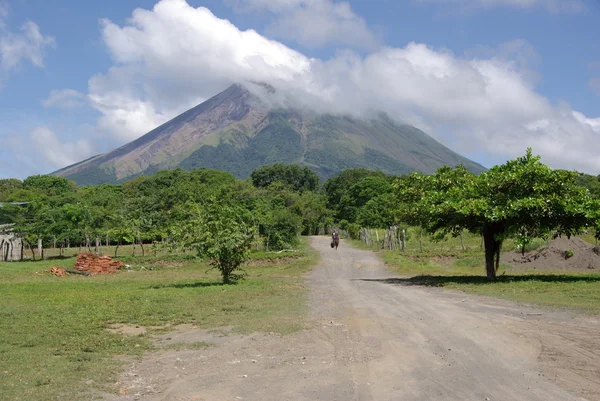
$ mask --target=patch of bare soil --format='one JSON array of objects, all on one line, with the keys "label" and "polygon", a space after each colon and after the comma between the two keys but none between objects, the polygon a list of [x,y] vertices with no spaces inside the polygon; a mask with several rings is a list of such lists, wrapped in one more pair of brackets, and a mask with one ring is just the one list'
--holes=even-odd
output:
[{"label": "patch of bare soil", "polygon": [[126,324],[112,324],[107,327],[106,330],[112,333],[116,333],[125,336],[131,336],[131,337],[143,335],[147,333],[147,328],[143,326],[138,325]]},{"label": "patch of bare soil", "polygon": [[456,260],[456,258],[444,256],[436,256],[430,259],[430,260],[438,264],[443,267],[447,267],[452,265]]},{"label": "patch of bare soil", "polygon": [[[435,288],[417,287],[391,276],[373,253],[342,247],[336,252],[320,239],[315,239],[312,245],[322,253],[321,263],[309,276],[312,327],[292,335],[257,334],[246,336],[227,335],[220,346],[191,350],[164,349],[147,355],[129,366],[114,390],[121,395],[106,396],[110,400],[180,401],[184,400],[309,401],[325,400],[362,401],[433,400],[456,401],[575,401],[600,399],[598,352],[600,348],[600,323],[595,318],[579,317],[567,312],[556,312],[531,308],[506,301]],[[210,333],[188,326],[182,326],[157,341],[215,342],[221,340]]]},{"label": "patch of bare soil", "polygon": [[[528,269],[551,270],[600,271],[600,247],[595,246],[577,237],[573,237],[570,239],[563,237],[550,241],[548,247],[527,253],[523,257],[520,252],[507,252],[502,255],[502,261],[511,265]],[[572,252],[572,256],[567,255],[568,251]]]},{"label": "patch of bare soil", "polygon": [[246,267],[267,266],[275,266],[283,264],[286,264],[299,258],[299,256],[286,256],[284,257],[270,258],[251,260],[247,261],[244,266]]},{"label": "patch of bare soil", "polygon": [[190,345],[200,343],[204,343],[213,345],[224,344],[242,338],[241,336],[232,333],[232,327],[225,327],[209,330],[201,329],[194,325],[190,324],[183,324],[173,327],[173,330],[163,334],[154,335],[152,339],[153,343],[160,347],[166,347],[176,345]]},{"label": "patch of bare soil", "polygon": [[600,323],[596,317],[583,317],[571,318],[565,316],[557,319],[540,319],[529,324],[524,324],[514,328],[527,338],[536,343],[539,348],[538,360],[542,374],[562,387],[582,396],[589,400],[600,400],[600,347],[600,334],[598,330]]}]

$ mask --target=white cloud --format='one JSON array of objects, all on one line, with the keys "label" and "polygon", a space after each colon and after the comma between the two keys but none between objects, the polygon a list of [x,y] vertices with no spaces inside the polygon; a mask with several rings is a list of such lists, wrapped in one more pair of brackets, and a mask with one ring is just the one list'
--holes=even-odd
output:
[{"label": "white cloud", "polygon": [[364,57],[350,51],[342,52],[328,60],[310,58],[279,43],[265,38],[251,30],[241,31],[229,22],[216,17],[206,8],[192,8],[184,0],[162,0],[151,10],[137,10],[124,27],[104,20],[103,37],[115,64],[106,74],[97,75],[90,80],[88,96],[93,106],[103,114],[98,126],[116,137],[120,143],[134,139],[235,82],[263,81],[271,84],[295,103],[321,111],[367,115],[375,109],[384,111],[394,118],[422,127],[455,150],[464,151],[476,145],[478,151],[495,158],[511,158],[522,154],[529,145],[555,168],[575,168],[597,174],[600,169],[599,151],[592,144],[600,141],[598,120],[577,113],[565,104],[557,106],[535,91],[535,80],[530,67],[535,58],[526,43],[516,42],[467,57],[413,42],[402,48],[382,48]]},{"label": "white cloud", "polygon": [[414,0],[420,3],[436,3],[456,7],[461,10],[469,10],[486,9],[503,6],[524,9],[532,9],[541,8],[553,13],[564,12],[579,12],[584,10],[585,6],[583,0]]},{"label": "white cloud", "polygon": [[35,148],[50,165],[54,168],[60,168],[77,162],[87,158],[94,154],[94,147],[90,140],[84,139],[80,139],[74,142],[61,142],[54,132],[47,127],[42,126],[37,128],[31,132],[30,139]]},{"label": "white cloud", "polygon": [[42,102],[43,106],[48,108],[52,107],[65,109],[69,109],[81,107],[85,105],[86,101],[86,95],[78,91],[71,89],[64,89],[60,90],[52,90],[49,95],[49,97]]},{"label": "white cloud", "polygon": [[0,68],[5,72],[12,70],[18,66],[23,61],[28,61],[36,67],[44,67],[44,53],[48,47],[53,47],[55,44],[54,38],[42,35],[37,24],[31,21],[27,21],[22,25],[20,33],[12,33],[4,29],[0,30],[0,58],[1,56]]},{"label": "white cloud", "polygon": [[275,20],[267,29],[269,36],[290,40],[310,48],[323,47],[329,45],[341,45],[355,48],[372,49],[378,47],[378,42],[374,34],[368,27],[364,19],[355,13],[348,2],[329,0],[228,0],[237,11],[267,11],[275,15]]}]

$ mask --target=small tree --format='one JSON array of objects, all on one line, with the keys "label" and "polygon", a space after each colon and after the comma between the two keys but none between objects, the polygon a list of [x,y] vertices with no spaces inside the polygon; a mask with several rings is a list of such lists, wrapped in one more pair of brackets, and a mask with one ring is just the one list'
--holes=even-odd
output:
[{"label": "small tree", "polygon": [[220,271],[224,283],[233,283],[244,276],[235,273],[248,258],[253,236],[253,228],[246,210],[240,206],[218,203],[214,199],[203,205],[195,204],[188,204],[187,209],[188,217],[187,221],[172,228],[173,237],[182,245],[196,250],[200,256],[204,256],[211,260],[211,266]]},{"label": "small tree", "polygon": [[413,224],[419,224],[433,234],[447,234],[458,235],[465,229],[483,236],[487,277],[493,281],[496,277],[502,244],[505,238],[526,233],[541,233],[552,232],[556,235],[574,235],[580,228],[596,223],[589,192],[575,184],[576,173],[560,170],[553,170],[545,165],[528,149],[525,156],[496,167],[476,177],[461,166],[454,169],[446,167],[442,168],[433,176],[414,175],[395,184],[399,199],[407,204],[403,214]]}]

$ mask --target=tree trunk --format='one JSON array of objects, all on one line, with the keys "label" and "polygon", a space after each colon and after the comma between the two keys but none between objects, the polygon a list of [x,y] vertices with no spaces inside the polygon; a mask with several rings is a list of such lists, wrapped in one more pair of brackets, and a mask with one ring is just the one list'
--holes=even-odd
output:
[{"label": "tree trunk", "polygon": [[23,261],[24,259],[24,241],[25,240],[21,239],[21,245],[20,260]]},{"label": "tree trunk", "polygon": [[44,260],[43,247],[42,239],[40,238],[38,238],[38,253],[40,256],[41,260]]},{"label": "tree trunk", "polygon": [[465,252],[465,248],[463,238],[463,234],[461,231],[460,236],[460,238],[461,248],[463,252]]},{"label": "tree trunk", "polygon": [[483,230],[483,235],[485,251],[486,268],[487,278],[490,280],[496,280],[496,272],[499,265],[499,260],[501,248],[501,241],[496,240],[496,236],[504,231],[502,225],[498,223],[491,224],[487,224]]},{"label": "tree trunk", "polygon": [[420,251],[422,254],[423,250],[422,237],[423,233],[423,229],[421,229],[420,232],[419,239]]},{"label": "tree trunk", "polygon": [[116,246],[115,251],[115,258],[119,257],[118,256],[118,250],[120,245],[120,241],[119,241]]},{"label": "tree trunk", "polygon": [[142,256],[145,256],[145,250],[143,244],[143,242],[140,237],[139,242],[139,244],[141,248],[142,252]]},{"label": "tree trunk", "polygon": [[96,254],[100,256],[102,256],[101,241],[100,237],[96,236],[95,241]]},{"label": "tree trunk", "polygon": [[502,244],[501,242],[498,242],[497,250],[496,255],[496,259],[495,268],[496,272],[498,271],[499,267],[500,256],[501,252]]}]

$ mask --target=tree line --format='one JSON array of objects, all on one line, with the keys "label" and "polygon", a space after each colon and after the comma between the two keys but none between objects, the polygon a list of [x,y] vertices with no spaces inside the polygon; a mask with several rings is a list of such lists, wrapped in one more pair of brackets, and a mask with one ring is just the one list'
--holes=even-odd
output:
[{"label": "tree line", "polygon": [[[0,180],[0,224],[22,239],[32,249],[38,240],[61,247],[78,246],[97,249],[102,243],[117,245],[137,244],[143,254],[147,248],[172,250],[193,249],[215,261],[217,268],[232,278],[248,249],[254,246],[272,250],[279,250],[296,246],[300,235],[322,234],[334,226],[344,229],[350,237],[358,238],[361,227],[389,227],[401,224],[417,226],[434,236],[459,235],[464,229],[482,235],[485,246],[486,271],[489,278],[494,278],[503,239],[510,237],[523,244],[535,237],[554,235],[572,235],[586,227],[599,227],[600,209],[597,190],[600,186],[600,178],[547,167],[528,150],[525,156],[495,167],[479,175],[474,175],[461,166],[440,168],[433,176],[416,173],[403,176],[389,176],[381,172],[362,169],[347,170],[321,184],[318,177],[310,168],[291,165],[277,164],[256,169],[248,180],[239,180],[229,173],[205,169],[186,171],[180,169],[160,171],[152,176],[142,176],[121,184],[79,187],[65,178],[48,175],[32,176],[22,181],[14,179]],[[29,202],[25,205],[14,205],[10,202]]]}]

